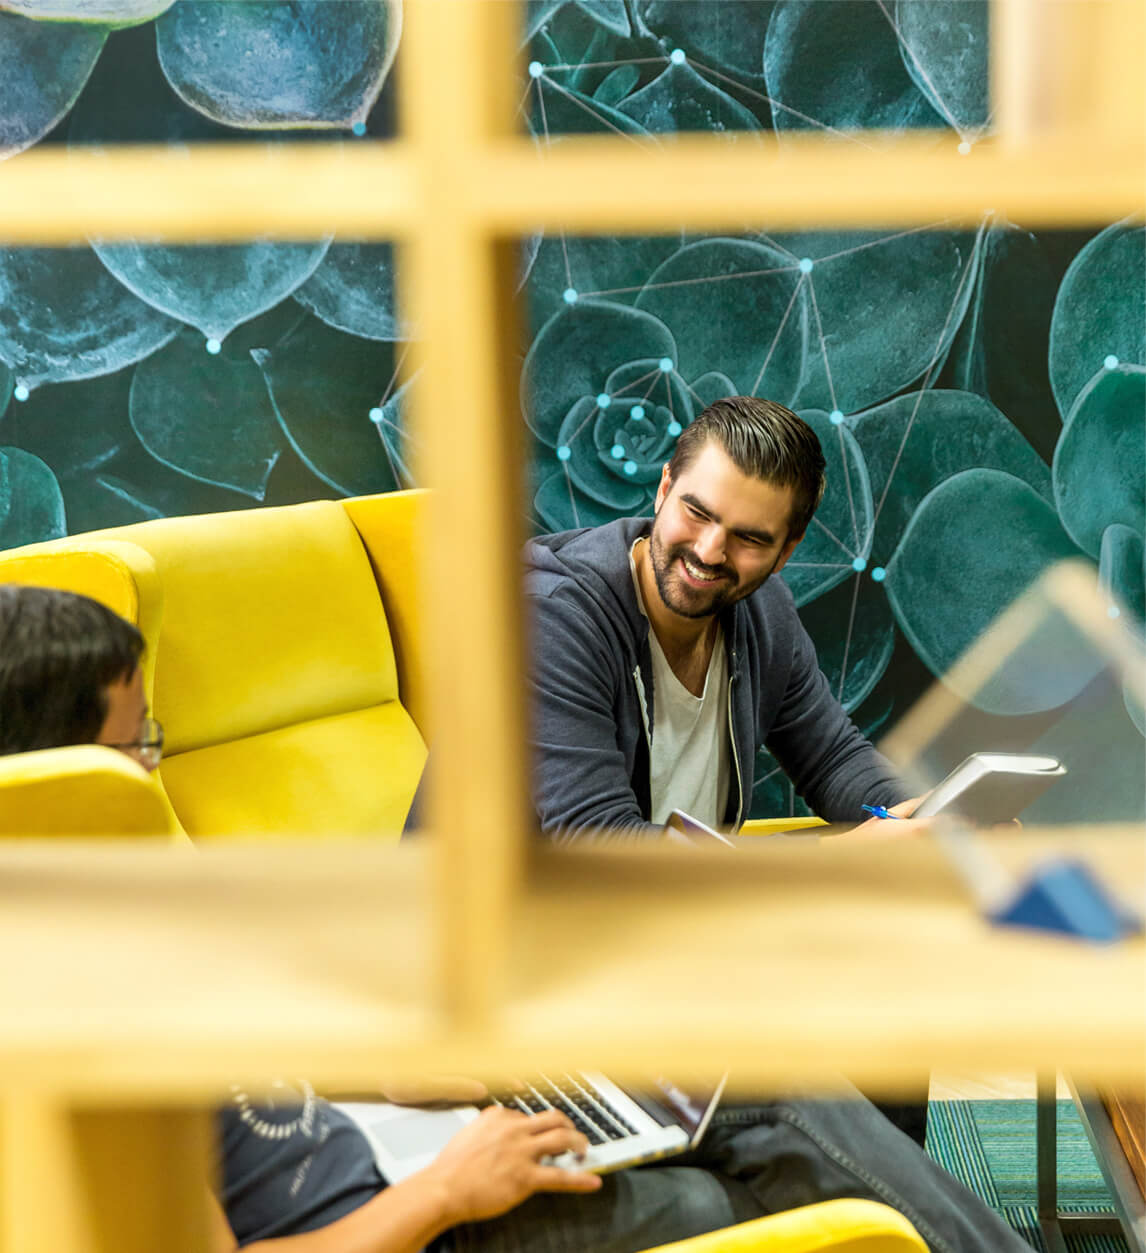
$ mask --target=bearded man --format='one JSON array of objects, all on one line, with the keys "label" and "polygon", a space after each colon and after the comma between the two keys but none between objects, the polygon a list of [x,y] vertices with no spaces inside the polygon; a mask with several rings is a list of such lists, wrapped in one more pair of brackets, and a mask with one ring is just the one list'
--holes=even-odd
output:
[{"label": "bearded man", "polygon": [[799,621],[791,592],[778,575],[802,539],[823,494],[825,461],[815,432],[793,412],[769,400],[735,396],[711,404],[683,431],[658,487],[654,514],[542,537],[528,545],[526,590],[533,626],[534,801],[543,832],[566,839],[607,830],[631,836],[656,833],[675,808],[709,825],[736,830],[749,808],[756,751],[766,746],[814,812],[831,822],[860,823],[864,804],[909,812],[908,792],[886,761],[851,723],[818,666],[813,644]]}]

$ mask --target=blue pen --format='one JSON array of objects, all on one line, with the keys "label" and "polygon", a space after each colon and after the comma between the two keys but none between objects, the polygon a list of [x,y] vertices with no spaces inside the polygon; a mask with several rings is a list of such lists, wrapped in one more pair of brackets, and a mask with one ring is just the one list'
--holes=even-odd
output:
[{"label": "blue pen", "polygon": [[860,808],[877,818],[884,819],[892,819],[899,820],[900,816],[892,813],[885,807],[881,805],[875,806],[864,804]]}]

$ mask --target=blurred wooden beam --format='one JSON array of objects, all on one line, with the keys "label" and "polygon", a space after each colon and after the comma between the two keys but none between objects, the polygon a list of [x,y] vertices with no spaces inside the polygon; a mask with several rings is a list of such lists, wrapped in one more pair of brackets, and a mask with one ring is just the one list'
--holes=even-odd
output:
[{"label": "blurred wooden beam", "polygon": [[33,1249],[85,1253],[200,1253],[208,1247],[208,1169],[212,1132],[208,1115],[196,1109],[72,1108],[47,1090],[15,1086],[9,1081],[0,1085],[0,1253],[30,1253]]},{"label": "blurred wooden beam", "polygon": [[[669,233],[681,228],[728,232],[752,229],[878,228],[934,224],[973,226],[989,211],[1030,228],[1102,225],[1142,211],[1146,201],[1146,148],[1141,137],[1078,135],[1068,140],[1035,137],[1018,149],[986,138],[961,155],[953,135],[920,132],[899,136],[867,135],[855,143],[805,134],[732,142],[717,136],[684,136],[634,144],[606,137],[569,137],[545,151],[522,139],[492,139],[471,145],[442,144],[435,166],[416,160],[407,144],[289,145],[235,144],[171,150],[122,150],[99,157],[36,149],[0,166],[0,243],[44,246],[100,239],[160,237],[172,242],[234,242],[259,238],[310,239],[333,233],[352,239],[408,239],[448,208],[452,220],[509,238],[548,228],[583,233]],[[616,186],[672,188],[667,195],[618,196]],[[452,203],[435,202],[445,186]]]},{"label": "blurred wooden beam", "polygon": [[513,131],[514,103],[510,85],[520,11],[511,4],[455,4],[424,0],[406,10],[402,116],[417,159],[421,197],[415,227],[402,249],[399,292],[418,337],[408,370],[425,367],[411,396],[411,422],[420,450],[417,481],[434,489],[422,563],[422,585],[430,634],[427,682],[431,731],[429,819],[437,835],[435,995],[456,1032],[488,1030],[504,993],[504,972],[532,823],[526,756],[520,552],[524,537],[522,426],[517,398],[516,254],[493,238],[487,223],[473,214],[470,182],[480,175],[466,155]]},{"label": "blurred wooden beam", "polygon": [[412,154],[404,145],[371,141],[271,144],[256,140],[218,145],[126,146],[110,149],[35,148],[0,164],[0,243],[49,246],[103,239],[158,239],[178,243],[249,241],[253,238],[315,239],[335,231],[349,238],[391,238],[412,228],[420,198]]},{"label": "blurred wooden beam", "polygon": [[992,0],[990,7],[990,91],[994,132],[1005,149],[1018,152],[1034,142],[1067,150],[1091,143],[1102,147],[1120,140],[1141,141],[1146,113],[1146,8],[1140,0]]},{"label": "blurred wooden beam", "polygon": [[[686,135],[654,146],[594,137],[564,139],[547,151],[530,153],[508,142],[480,156],[481,179],[470,180],[476,214],[506,234],[541,228],[586,233],[669,233],[683,226],[698,230],[873,228],[921,225],[972,226],[990,212],[1029,227],[1099,225],[1142,211],[1146,198],[1146,147],[1140,142],[1108,146],[1093,138],[1062,144],[1045,140],[1011,153],[992,140],[982,140],[962,155],[954,135],[918,132],[900,136],[864,135],[862,144],[803,134],[758,142]],[[627,196],[616,194],[619,186],[665,190]]]},{"label": "blurred wooden beam", "polygon": [[[985,1073],[1061,1066],[1098,1082],[1130,1079],[1146,1051],[1146,941],[1140,936],[1107,946],[987,924],[937,843],[929,839],[872,843],[831,838],[760,843],[733,853],[656,847],[550,850],[534,859],[529,890],[505,925],[509,947],[497,1015],[438,1013],[425,995],[434,975],[428,903],[437,887],[433,850],[424,843],[387,848],[358,842],[282,846],[269,862],[264,847],[215,845],[179,857],[162,848],[107,844],[0,845],[0,947],[21,957],[0,967],[0,998],[15,1009],[0,1021],[0,1091],[50,1092],[60,1103],[189,1105],[225,1094],[229,1083],[265,1084],[276,1075],[304,1075],[321,1090],[375,1090],[384,1077],[433,1073],[505,1074],[550,1066],[593,1065],[631,1076],[732,1065],[740,1084],[766,1089],[843,1073],[877,1088],[928,1068]],[[997,833],[990,846],[1016,876],[1048,856],[1085,849],[1088,861],[1118,900],[1143,910],[1146,854],[1139,827],[1091,827]]]}]

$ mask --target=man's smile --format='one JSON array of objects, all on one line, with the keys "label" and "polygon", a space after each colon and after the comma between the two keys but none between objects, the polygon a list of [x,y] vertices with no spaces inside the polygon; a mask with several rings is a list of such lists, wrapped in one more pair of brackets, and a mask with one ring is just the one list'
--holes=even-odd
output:
[{"label": "man's smile", "polygon": [[712,571],[686,556],[681,556],[680,560],[686,576],[689,581],[700,586],[710,586],[716,583],[727,579],[728,575],[718,570]]}]

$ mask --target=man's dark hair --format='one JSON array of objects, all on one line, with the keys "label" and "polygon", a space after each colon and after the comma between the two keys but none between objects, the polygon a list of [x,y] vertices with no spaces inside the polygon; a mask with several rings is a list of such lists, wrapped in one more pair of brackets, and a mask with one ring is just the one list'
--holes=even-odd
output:
[{"label": "man's dark hair", "polygon": [[687,468],[710,440],[717,443],[743,474],[795,490],[789,526],[789,538],[803,535],[823,495],[825,460],[817,435],[807,423],[786,407],[765,399],[740,396],[721,399],[708,406],[680,435],[668,471],[673,481]]},{"label": "man's dark hair", "polygon": [[107,713],[106,687],[130,677],[139,663],[145,643],[137,628],[94,599],[60,590],[0,583],[0,755],[96,741]]}]

